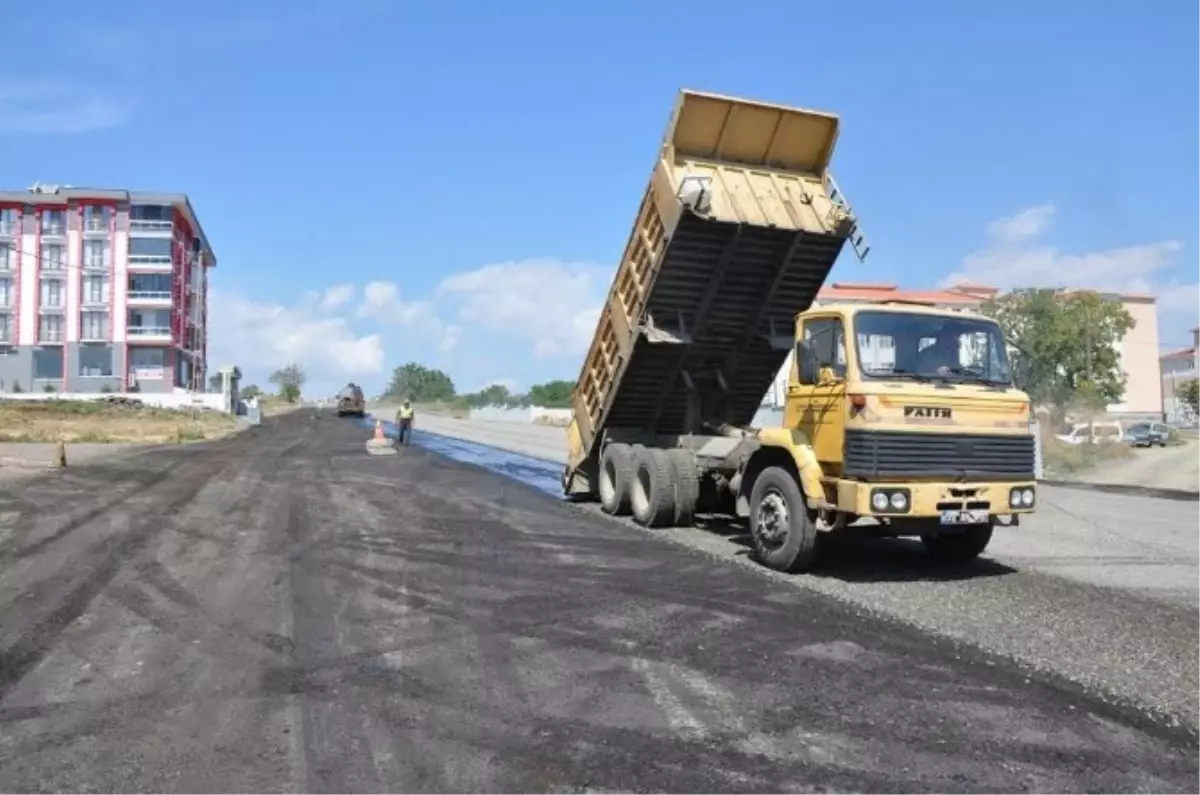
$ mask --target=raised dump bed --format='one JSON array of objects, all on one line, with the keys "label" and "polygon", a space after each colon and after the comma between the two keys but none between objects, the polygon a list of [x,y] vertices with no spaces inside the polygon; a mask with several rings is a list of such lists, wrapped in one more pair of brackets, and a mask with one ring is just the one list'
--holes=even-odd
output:
[{"label": "raised dump bed", "polygon": [[593,493],[595,468],[604,434],[627,441],[676,435],[713,433],[721,425],[748,426],[792,346],[795,316],[811,305],[848,238],[861,259],[867,251],[850,208],[839,194],[828,169],[839,132],[836,115],[683,90],[678,99],[574,394],[574,417],[568,432],[570,451],[564,482],[567,492]]}]

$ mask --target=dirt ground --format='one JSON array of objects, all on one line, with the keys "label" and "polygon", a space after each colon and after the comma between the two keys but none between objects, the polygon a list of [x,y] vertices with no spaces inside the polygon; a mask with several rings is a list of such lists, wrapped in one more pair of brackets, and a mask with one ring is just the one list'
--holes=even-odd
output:
[{"label": "dirt ground", "polygon": [[1132,485],[1200,491],[1200,443],[1187,439],[1180,445],[1163,448],[1142,448],[1130,450],[1129,455],[1119,459],[1100,463],[1093,469],[1077,473],[1071,479],[1094,483]]},{"label": "dirt ground", "polygon": [[[0,790],[207,792],[988,791],[1195,792],[1197,760],[1195,734],[1082,690],[1051,670],[1044,672],[818,593],[806,583],[835,579],[886,593],[903,586],[927,618],[965,609],[986,633],[999,621],[1037,645],[1040,656],[1107,675],[1125,670],[1153,692],[1161,679],[1187,700],[1196,689],[1179,672],[1196,651],[1194,611],[982,561],[951,577],[922,556],[895,551],[892,562],[833,561],[812,577],[774,576],[733,556],[709,555],[598,516],[483,469],[413,446],[386,460],[364,454],[365,425],[295,412],[209,445],[168,446],[0,486]],[[1078,644],[1088,630],[1104,638],[1109,656]]]},{"label": "dirt ground", "polygon": [[95,401],[47,400],[49,401],[0,403],[0,442],[19,443],[48,443],[60,441],[72,443],[129,443],[158,444],[210,440],[225,437],[240,427],[236,418],[222,413],[205,410],[168,410],[132,403],[111,404]]}]

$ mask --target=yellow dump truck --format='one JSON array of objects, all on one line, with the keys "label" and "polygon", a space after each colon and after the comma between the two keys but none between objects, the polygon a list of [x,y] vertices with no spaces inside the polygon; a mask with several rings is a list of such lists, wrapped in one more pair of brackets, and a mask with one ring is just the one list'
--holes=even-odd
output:
[{"label": "yellow dump truck", "polygon": [[[869,250],[854,214],[828,171],[840,125],[835,115],[684,90],[678,99],[575,390],[563,487],[568,498],[599,501],[603,511],[649,526],[689,525],[698,512],[746,517],[758,558],[773,569],[802,571],[813,560],[819,535],[860,521],[887,535],[920,536],[932,554],[964,562],[984,551],[996,524],[1013,524],[1035,508],[1034,453],[1027,395],[1014,387],[1002,331],[992,320],[910,303],[812,306],[847,240],[861,260]],[[791,368],[781,427],[751,427],[765,395],[782,368]]]}]

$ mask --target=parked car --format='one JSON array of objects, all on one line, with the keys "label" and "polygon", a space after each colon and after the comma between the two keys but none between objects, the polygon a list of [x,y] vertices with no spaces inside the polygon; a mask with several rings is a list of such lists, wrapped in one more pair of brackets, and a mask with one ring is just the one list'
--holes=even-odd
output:
[{"label": "parked car", "polygon": [[1058,440],[1070,445],[1108,443],[1121,441],[1123,437],[1123,430],[1118,422],[1097,422],[1092,424],[1082,423],[1075,424],[1068,433],[1055,435]]},{"label": "parked car", "polygon": [[1143,422],[1128,426],[1122,438],[1124,442],[1135,447],[1150,447],[1155,446],[1166,447],[1171,433],[1170,427],[1163,423],[1149,422]]}]

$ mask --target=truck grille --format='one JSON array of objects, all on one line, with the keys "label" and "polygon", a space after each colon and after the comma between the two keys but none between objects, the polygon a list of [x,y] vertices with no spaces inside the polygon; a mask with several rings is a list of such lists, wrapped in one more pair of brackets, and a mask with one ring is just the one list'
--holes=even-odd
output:
[{"label": "truck grille", "polygon": [[843,476],[855,478],[898,477],[941,477],[952,479],[983,476],[1004,479],[1024,479],[1033,477],[1035,452],[1033,435],[996,435],[932,433],[846,429]]}]

